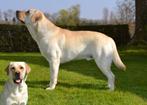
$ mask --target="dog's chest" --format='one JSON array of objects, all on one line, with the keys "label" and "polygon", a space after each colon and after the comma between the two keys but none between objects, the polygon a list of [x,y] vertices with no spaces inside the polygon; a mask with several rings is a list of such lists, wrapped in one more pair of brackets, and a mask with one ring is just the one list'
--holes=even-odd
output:
[{"label": "dog's chest", "polygon": [[22,85],[24,86],[20,88],[16,87],[15,88],[12,86],[8,84],[6,84],[6,87],[3,94],[3,100],[5,104],[6,102],[6,105],[14,105],[12,104],[16,105],[14,104],[18,105],[22,105],[20,104],[25,105],[26,105],[28,98],[27,86],[26,85]]},{"label": "dog's chest", "polygon": [[54,48],[54,46],[51,42],[49,43],[47,39],[43,39],[39,41],[37,41],[37,43],[38,45],[41,53],[44,57],[48,59],[51,54],[51,52]]},{"label": "dog's chest", "polygon": [[12,103],[12,105],[15,104],[13,105],[17,104],[15,105],[22,105],[20,104],[25,105],[26,101],[27,103],[27,98],[28,98],[27,94],[23,92],[14,92],[16,93],[12,94],[11,95],[8,99],[8,103]]}]

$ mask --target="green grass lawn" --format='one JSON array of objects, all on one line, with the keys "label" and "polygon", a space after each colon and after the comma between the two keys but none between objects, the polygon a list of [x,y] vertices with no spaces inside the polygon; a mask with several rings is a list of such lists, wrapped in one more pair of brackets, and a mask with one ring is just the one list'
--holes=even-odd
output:
[{"label": "green grass lawn", "polygon": [[79,61],[75,61],[60,65],[60,69],[58,83],[56,89],[52,91],[48,91],[44,89],[49,82],[49,71],[48,62],[38,53],[0,53],[0,91],[2,91],[4,84],[7,79],[6,74],[4,70],[10,61],[25,61],[30,65],[32,70],[28,77],[27,82],[29,89],[29,98],[28,105],[147,105],[147,50],[129,50],[125,51],[121,51],[121,57],[128,69],[124,72],[118,69],[112,64],[112,70],[116,77],[116,89],[114,92],[110,92],[106,87],[107,86],[107,82],[105,77],[96,66],[96,64],[92,61],[89,62],[84,60]]}]

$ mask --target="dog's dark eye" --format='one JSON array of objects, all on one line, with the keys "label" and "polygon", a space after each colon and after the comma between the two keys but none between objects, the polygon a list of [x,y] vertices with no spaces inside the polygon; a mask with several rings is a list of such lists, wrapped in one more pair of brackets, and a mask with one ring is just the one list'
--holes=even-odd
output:
[{"label": "dog's dark eye", "polygon": [[21,65],[20,67],[21,71],[23,68]]},{"label": "dog's dark eye", "polygon": [[15,70],[15,67],[12,67],[11,70]]}]

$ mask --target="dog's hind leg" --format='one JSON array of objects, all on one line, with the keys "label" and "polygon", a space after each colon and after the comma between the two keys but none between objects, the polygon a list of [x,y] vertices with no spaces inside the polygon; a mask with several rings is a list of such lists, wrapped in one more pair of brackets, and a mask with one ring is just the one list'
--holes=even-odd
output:
[{"label": "dog's hind leg", "polygon": [[115,88],[115,83],[114,85],[115,81],[115,77],[111,70],[111,67],[112,59],[108,58],[103,56],[101,59],[95,59],[95,61],[97,65],[103,74],[107,77],[108,81],[108,86],[111,91],[113,91]]}]

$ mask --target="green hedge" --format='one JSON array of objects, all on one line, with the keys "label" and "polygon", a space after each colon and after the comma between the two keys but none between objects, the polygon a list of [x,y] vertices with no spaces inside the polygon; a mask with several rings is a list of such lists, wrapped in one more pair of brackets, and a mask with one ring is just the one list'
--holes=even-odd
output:
[{"label": "green hedge", "polygon": [[24,25],[8,25],[2,24],[4,25],[0,25],[0,51],[3,52],[34,52],[39,51],[37,46],[36,44],[30,35],[27,29]]},{"label": "green hedge", "polygon": [[[1,24],[0,27],[0,51],[3,52],[39,52],[38,47],[35,42],[31,37],[27,29],[24,25],[11,25]],[[125,45],[130,41],[130,37],[128,29],[128,25],[102,25],[98,26],[59,26],[65,28],[72,30],[84,30],[97,31],[102,32],[106,34],[114,39],[117,45],[117,46],[121,46]]]}]

